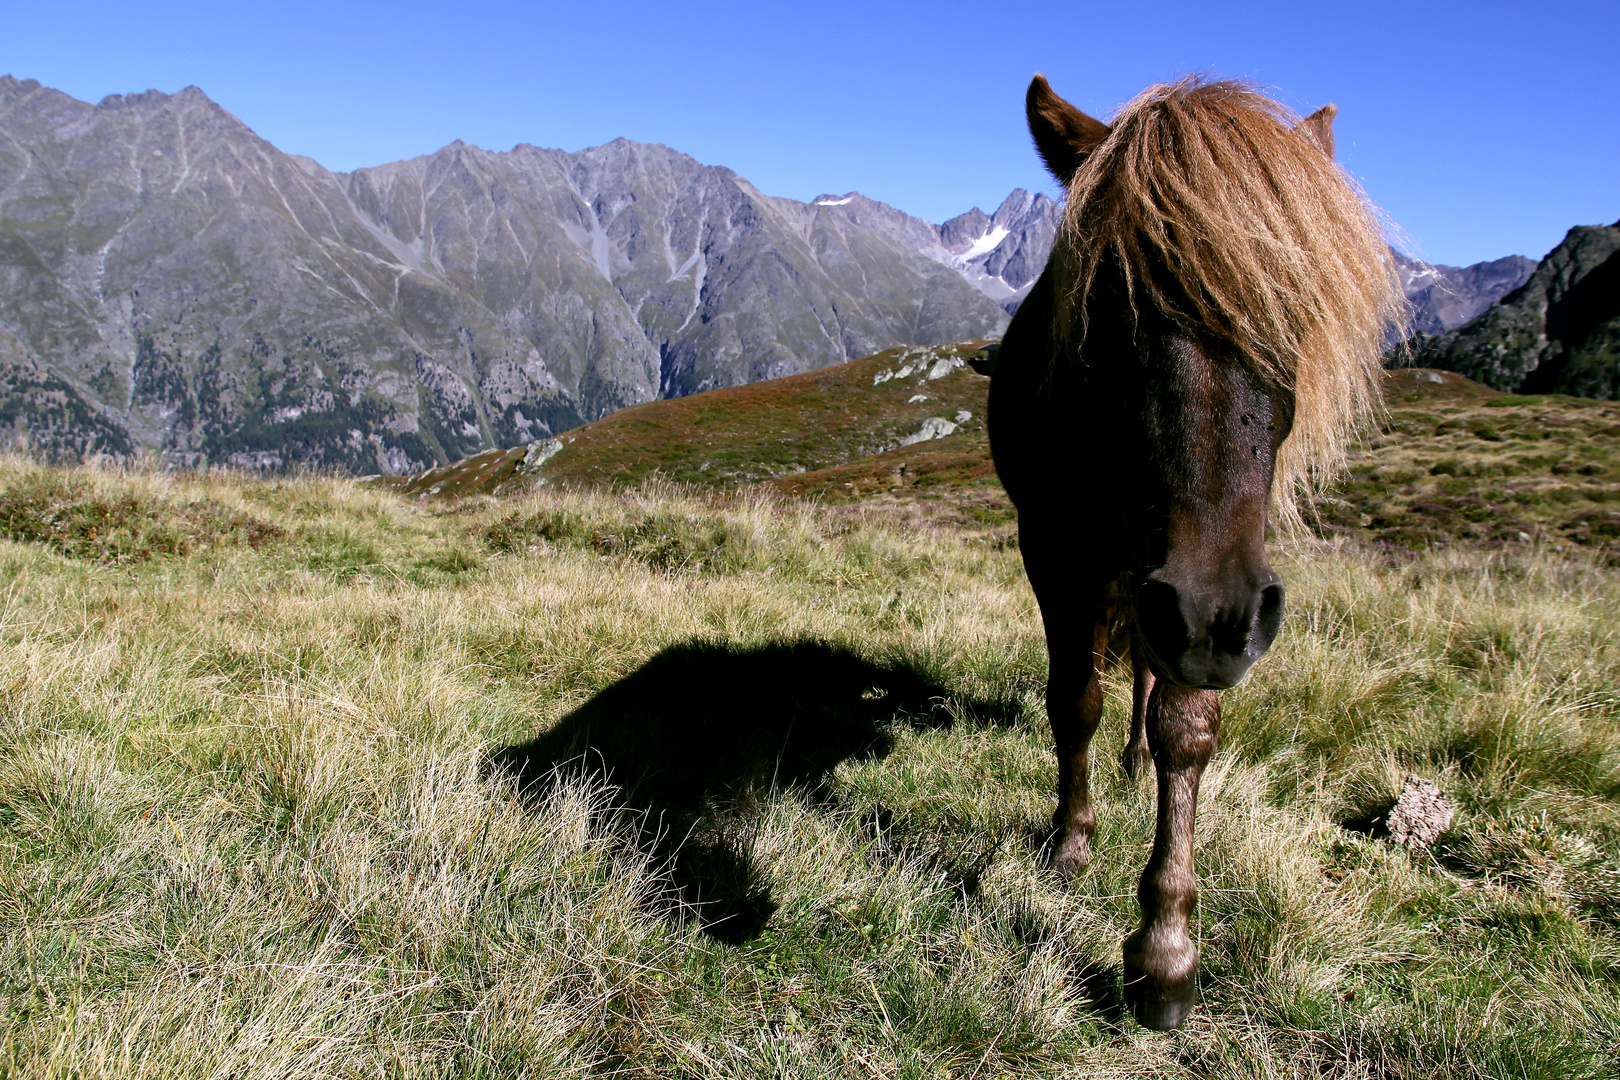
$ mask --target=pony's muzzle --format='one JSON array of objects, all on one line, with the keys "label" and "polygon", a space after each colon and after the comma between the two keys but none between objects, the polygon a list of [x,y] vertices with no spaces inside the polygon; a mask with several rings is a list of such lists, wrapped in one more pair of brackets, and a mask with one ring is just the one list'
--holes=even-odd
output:
[{"label": "pony's muzzle", "polygon": [[1163,576],[1163,570],[1151,574],[1136,593],[1136,624],[1156,673],[1181,686],[1221,690],[1236,685],[1271,645],[1280,627],[1285,597],[1282,581],[1268,571],[1263,577],[1239,587],[1179,584]]}]

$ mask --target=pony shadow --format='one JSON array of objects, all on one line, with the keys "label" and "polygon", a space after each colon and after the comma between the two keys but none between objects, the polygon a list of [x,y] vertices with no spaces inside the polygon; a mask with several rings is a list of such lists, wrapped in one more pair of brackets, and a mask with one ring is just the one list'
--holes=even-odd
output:
[{"label": "pony shadow", "polygon": [[1107,964],[1097,960],[1092,960],[1074,968],[1070,996],[1086,1005],[1096,1015],[1107,1023],[1118,1025],[1129,1015],[1125,1005],[1122,986],[1122,967],[1118,964]]},{"label": "pony shadow", "polygon": [[[836,646],[806,641],[752,648],[697,642],[666,648],[629,675],[605,689],[534,740],[495,752],[491,762],[528,789],[561,771],[577,769],[599,774],[619,789],[622,807],[666,871],[680,908],[714,938],[734,945],[757,937],[776,907],[749,850],[762,820],[759,796],[776,788],[796,788],[814,799],[825,799],[830,772],[844,760],[882,758],[890,752],[894,725],[949,727],[945,690],[905,663],[878,663]],[[993,719],[1008,714],[1006,705],[971,701],[960,706],[967,715]]]}]

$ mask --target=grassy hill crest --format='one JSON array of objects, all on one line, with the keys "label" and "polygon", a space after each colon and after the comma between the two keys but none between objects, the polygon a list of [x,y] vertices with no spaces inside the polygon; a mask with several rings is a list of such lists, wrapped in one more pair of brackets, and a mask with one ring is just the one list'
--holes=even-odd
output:
[{"label": "grassy hill crest", "polygon": [[[408,495],[444,497],[521,492],[537,485],[626,489],[658,479],[713,492],[760,485],[782,494],[841,502],[886,495],[946,501],[986,520],[1010,520],[1010,509],[994,477],[984,423],[989,379],[974,368],[985,366],[984,340],[948,346],[898,348],[818,371],[627,408],[552,441],[481,454],[416,476],[378,479]],[[1620,404],[1560,395],[1521,396],[1501,393],[1451,372],[1406,368],[1385,374],[1386,412],[1353,452],[1344,478],[1317,501],[1313,525],[1321,534],[1348,535],[1409,550],[1440,542],[1543,543],[1609,547],[1620,539]],[[944,435],[901,445],[931,424]]]}]

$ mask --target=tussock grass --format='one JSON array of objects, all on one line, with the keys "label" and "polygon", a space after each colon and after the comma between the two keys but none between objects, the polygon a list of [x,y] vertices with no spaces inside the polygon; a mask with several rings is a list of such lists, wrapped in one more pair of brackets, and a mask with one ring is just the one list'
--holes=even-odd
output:
[{"label": "tussock grass", "polygon": [[134,483],[124,476],[112,481],[102,474],[81,470],[68,475],[38,467],[13,469],[0,510],[0,536],[17,541],[40,543],[71,557],[114,563],[138,562],[165,555],[186,555],[203,547],[245,544],[256,549],[285,535],[278,527],[210,497],[190,497],[167,489],[171,486]]},{"label": "tussock grass", "polygon": [[[1620,597],[1614,568],[1543,548],[1394,557],[1318,542],[1279,553],[1291,609],[1280,643],[1244,686],[1225,695],[1223,744],[1204,786],[1199,851],[1204,1004],[1180,1033],[1144,1033],[1121,1011],[1117,957],[1151,835],[1152,796],[1112,768],[1125,737],[1129,688],[1119,679],[1096,748],[1099,825],[1094,866],[1065,887],[1043,865],[1054,770],[1040,697],[1046,653],[1009,530],[912,508],[693,497],[673,488],[625,495],[551,493],[430,508],[348,481],[54,470],[0,462],[0,559],[0,1071],[23,1077],[566,1076],[1608,1076],[1620,1050]],[[1456,824],[1431,852],[1409,855],[1375,828],[1409,770],[1435,778],[1460,805]],[[187,536],[186,544],[63,542],[33,525],[61,506],[127,506],[127,536]],[[198,523],[260,522],[267,542]]]}]

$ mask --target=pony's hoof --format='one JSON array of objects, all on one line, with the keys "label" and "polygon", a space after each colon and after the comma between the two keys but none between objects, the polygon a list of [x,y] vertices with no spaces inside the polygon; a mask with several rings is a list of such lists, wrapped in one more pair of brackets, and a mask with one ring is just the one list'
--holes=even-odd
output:
[{"label": "pony's hoof", "polygon": [[1052,864],[1053,869],[1061,880],[1068,881],[1085,869],[1091,860],[1088,840],[1083,836],[1063,840],[1053,855]]},{"label": "pony's hoof", "polygon": [[1155,979],[1143,970],[1128,944],[1123,967],[1124,995],[1133,1015],[1142,1026],[1157,1031],[1171,1031],[1183,1023],[1198,1001],[1196,957],[1184,977],[1173,979]]},{"label": "pony's hoof", "polygon": [[1198,1001],[1195,987],[1184,999],[1172,1000],[1150,1000],[1136,999],[1130,1000],[1130,1006],[1134,1017],[1142,1026],[1154,1031],[1171,1031],[1181,1026]]},{"label": "pony's hoof", "polygon": [[1136,781],[1151,771],[1152,765],[1151,755],[1145,745],[1127,744],[1121,758],[1121,767],[1127,778],[1131,781]]}]

